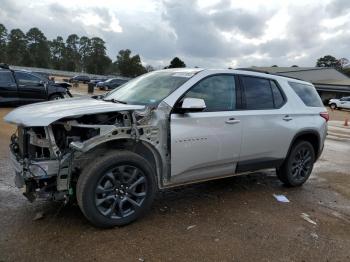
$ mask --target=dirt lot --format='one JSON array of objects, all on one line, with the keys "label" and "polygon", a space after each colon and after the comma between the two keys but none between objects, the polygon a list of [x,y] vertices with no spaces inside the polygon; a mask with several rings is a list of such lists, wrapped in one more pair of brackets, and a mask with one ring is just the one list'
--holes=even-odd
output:
[{"label": "dirt lot", "polygon": [[[14,128],[3,123],[2,118],[11,109],[1,108],[0,113],[0,256],[0,261],[234,261],[350,261],[350,160],[350,142],[333,139],[327,139],[323,155],[317,163],[311,179],[301,188],[284,188],[276,178],[274,172],[266,172],[214,181],[186,187],[160,192],[151,211],[147,216],[131,225],[125,227],[108,230],[99,230],[89,225],[76,205],[63,207],[59,204],[39,201],[32,204],[26,201],[18,189],[13,186],[13,172],[9,164],[7,153],[8,139]],[[278,203],[272,194],[285,194],[291,203]],[[32,220],[38,212],[44,212],[44,217],[39,220]],[[304,213],[310,216],[309,222],[302,217]]]},{"label": "dirt lot", "polygon": [[347,118],[350,124],[350,110],[345,109],[339,110],[332,110],[329,108],[327,108],[330,116],[330,120],[337,120],[343,121]]}]

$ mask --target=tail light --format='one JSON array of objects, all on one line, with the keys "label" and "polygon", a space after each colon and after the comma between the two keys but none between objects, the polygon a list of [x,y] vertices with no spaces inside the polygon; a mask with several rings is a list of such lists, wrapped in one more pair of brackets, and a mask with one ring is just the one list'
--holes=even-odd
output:
[{"label": "tail light", "polygon": [[327,112],[322,112],[321,111],[320,116],[326,120],[327,123],[329,119],[329,113]]}]

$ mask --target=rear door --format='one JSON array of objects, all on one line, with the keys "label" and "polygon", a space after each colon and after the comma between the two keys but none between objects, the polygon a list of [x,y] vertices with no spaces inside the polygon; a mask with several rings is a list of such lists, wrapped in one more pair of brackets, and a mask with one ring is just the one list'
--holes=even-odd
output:
[{"label": "rear door", "polygon": [[242,141],[241,154],[237,169],[238,172],[254,170],[271,167],[280,163],[287,153],[291,141],[294,135],[295,122],[292,116],[292,110],[286,102],[286,97],[278,84],[275,80],[253,76],[240,76],[240,80],[243,90],[243,106],[240,117],[243,131],[242,136]]},{"label": "rear door", "polygon": [[13,76],[12,72],[8,70],[0,70],[0,103],[5,102],[14,102],[18,100],[17,85]]},{"label": "rear door", "polygon": [[25,72],[15,72],[16,79],[18,84],[18,93],[19,99],[23,101],[24,102],[36,102],[40,101],[47,100],[47,92],[44,83],[41,78],[32,74]]}]

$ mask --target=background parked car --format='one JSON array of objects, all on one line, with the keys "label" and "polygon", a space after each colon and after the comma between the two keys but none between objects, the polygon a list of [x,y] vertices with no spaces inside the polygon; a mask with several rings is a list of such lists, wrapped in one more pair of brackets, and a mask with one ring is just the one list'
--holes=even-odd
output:
[{"label": "background parked car", "polygon": [[90,83],[94,84],[95,87],[97,84],[97,83],[106,81],[108,78],[91,78]]},{"label": "background parked car", "polygon": [[77,83],[81,82],[85,84],[88,84],[86,83],[90,82],[90,77],[86,75],[78,75],[76,76],[75,76],[69,79],[69,82],[72,83]]},{"label": "background parked car", "polygon": [[329,106],[333,109],[350,109],[350,96],[348,97],[344,97],[340,99],[330,99],[329,102]]},{"label": "background parked car", "polygon": [[125,83],[129,81],[130,80],[125,79],[115,78],[111,78],[107,80],[106,81],[97,83],[96,87],[97,86],[100,90],[110,90],[120,86]]},{"label": "background parked car", "polygon": [[0,104],[20,103],[23,104],[43,101],[59,99],[63,98],[67,95],[71,97],[69,90],[70,85],[67,83],[56,83],[41,75],[30,71],[18,70],[12,70],[6,65],[0,64]]}]

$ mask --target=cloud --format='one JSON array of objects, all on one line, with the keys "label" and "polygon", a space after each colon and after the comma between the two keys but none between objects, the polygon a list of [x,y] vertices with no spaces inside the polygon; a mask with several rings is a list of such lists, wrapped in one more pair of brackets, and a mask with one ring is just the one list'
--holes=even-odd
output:
[{"label": "cloud", "polygon": [[289,66],[295,64],[302,66],[313,66],[317,58],[327,54],[345,58],[348,54],[348,44],[350,40],[350,0],[311,1],[293,0],[288,1],[268,0],[264,1],[254,0],[248,5],[245,0],[220,0],[215,2],[199,0],[195,1],[161,0],[140,0],[138,5],[125,1],[121,2],[115,1],[107,3],[100,1],[65,1],[43,0],[38,3],[28,0],[1,0],[0,16],[7,29],[19,28],[26,33],[32,26],[41,29],[49,40],[59,35],[65,38],[70,34],[85,35],[89,37],[98,36],[105,40],[109,56],[114,59],[120,49],[130,48],[134,53],[139,53],[143,61],[156,67],[166,66],[173,57],[178,56],[189,66],[214,67],[242,67],[254,65],[270,65]]},{"label": "cloud", "polygon": [[335,17],[343,15],[348,14],[350,10],[350,1],[346,0],[333,0],[327,5],[327,9],[329,13],[332,17]]},{"label": "cloud", "polygon": [[229,1],[224,0],[214,6],[213,5],[213,9],[209,10],[209,14],[207,18],[213,20],[214,24],[221,30],[228,32],[238,32],[248,37],[257,38],[261,36],[266,28],[266,22],[272,15],[272,11],[263,10],[259,10],[259,12],[255,12],[249,11],[239,8],[232,8]]}]

